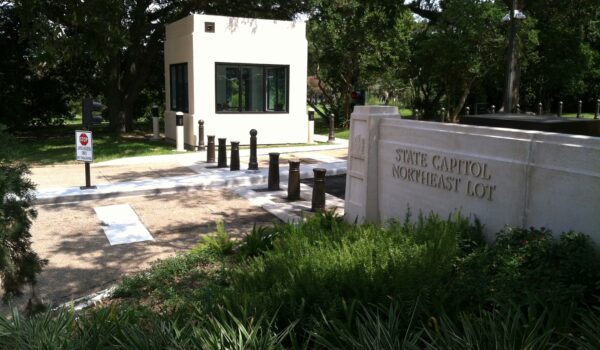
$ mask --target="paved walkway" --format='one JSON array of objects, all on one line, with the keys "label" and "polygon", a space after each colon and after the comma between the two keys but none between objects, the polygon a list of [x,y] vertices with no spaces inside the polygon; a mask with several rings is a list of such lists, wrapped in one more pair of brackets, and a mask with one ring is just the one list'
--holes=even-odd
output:
[{"label": "paved walkway", "polygon": [[[254,224],[264,225],[279,219],[285,222],[297,221],[310,214],[312,188],[301,184],[301,201],[286,201],[287,160],[292,158],[301,159],[301,178],[312,178],[312,168],[321,167],[328,169],[328,175],[344,174],[346,170],[347,143],[342,141],[334,145],[258,149],[260,171],[230,171],[205,162],[206,153],[202,152],[113,160],[92,165],[93,184],[98,186],[97,190],[82,190],[78,187],[84,184],[83,165],[53,166],[32,169],[32,180],[38,184],[38,217],[32,225],[33,248],[43,258],[49,259],[49,263],[40,276],[36,291],[43,300],[55,305],[104,289],[127,274],[147,268],[155,259],[162,259],[188,249],[201,240],[202,235],[213,232],[217,220],[224,221],[227,231],[238,237],[251,229]],[[95,207],[118,204],[129,204],[155,240],[111,246],[102,230],[102,224],[94,212]],[[269,152],[280,152],[281,191],[266,191]],[[339,198],[327,195],[327,206],[343,214],[344,201]],[[241,168],[247,168],[249,157],[248,150],[241,150]],[[24,305],[26,298],[16,299],[16,305]]]}]

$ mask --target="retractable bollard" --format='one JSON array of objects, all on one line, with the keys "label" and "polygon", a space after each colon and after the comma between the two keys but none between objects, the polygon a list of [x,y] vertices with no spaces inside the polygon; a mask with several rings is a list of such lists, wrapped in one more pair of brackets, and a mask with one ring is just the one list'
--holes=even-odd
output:
[{"label": "retractable bollard", "polygon": [[580,118],[582,117],[582,102],[580,99],[578,102],[577,112],[577,116],[575,117]]},{"label": "retractable bollard", "polygon": [[558,117],[561,117],[562,116],[563,106],[563,102],[561,101],[559,101],[558,110]]},{"label": "retractable bollard", "polygon": [[183,113],[181,112],[176,112],[176,151],[181,152],[185,151],[184,146],[184,132]]},{"label": "retractable bollard", "polygon": [[308,143],[313,143],[314,141],[314,116],[315,112],[313,108],[309,108],[308,113],[308,135],[307,139]]},{"label": "retractable bollard", "polygon": [[157,105],[153,105],[152,109],[153,115],[152,120],[153,118],[153,135],[151,139],[153,141],[155,141],[160,140],[159,127],[159,108]]},{"label": "retractable bollard", "polygon": [[218,138],[218,162],[217,166],[218,168],[222,168],[227,167],[226,143],[226,138]]},{"label": "retractable bollard", "polygon": [[288,187],[288,195],[287,200],[300,200],[300,160],[289,160],[289,166]]},{"label": "retractable bollard", "polygon": [[312,170],[314,173],[311,211],[315,212],[318,211],[325,211],[325,179],[326,169],[322,168],[316,168]]},{"label": "retractable bollard", "polygon": [[207,146],[207,163],[215,163],[215,137],[214,135],[210,135],[206,137],[208,138]]},{"label": "retractable bollard", "polygon": [[335,142],[335,119],[334,114],[330,114],[329,119],[329,129],[328,142]]},{"label": "retractable bollard", "polygon": [[198,131],[198,151],[205,151],[204,136],[204,122],[203,120],[199,120],[198,123],[199,126]]},{"label": "retractable bollard", "polygon": [[236,171],[240,170],[240,166],[239,145],[239,141],[231,141],[231,148],[230,167],[230,171]]},{"label": "retractable bollard", "polygon": [[259,170],[258,166],[257,157],[257,132],[255,129],[251,129],[250,132],[251,137],[250,138],[250,158],[248,168],[248,170]]},{"label": "retractable bollard", "polygon": [[273,152],[269,154],[269,162],[268,185],[268,190],[273,191],[280,190],[279,157],[280,153]]}]

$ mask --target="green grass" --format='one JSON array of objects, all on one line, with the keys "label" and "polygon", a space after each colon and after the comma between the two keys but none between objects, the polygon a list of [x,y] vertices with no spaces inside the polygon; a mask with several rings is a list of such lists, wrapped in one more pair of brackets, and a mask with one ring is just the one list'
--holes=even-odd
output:
[{"label": "green grass", "polygon": [[[82,130],[81,119],[75,119],[61,126],[33,128],[16,136],[18,142],[14,148],[15,155],[22,161],[30,165],[46,165],[64,163],[78,163],[75,159],[75,130]],[[174,146],[164,141],[149,141],[148,125],[142,124],[135,125],[139,131],[117,135],[109,131],[107,122],[92,127],[94,152],[94,163],[118,158],[162,154],[173,154]]]},{"label": "green grass", "polygon": [[[594,119],[594,113],[582,113],[581,116],[581,118],[588,119]],[[568,118],[576,118],[578,114],[574,113],[566,113],[568,114],[564,114],[561,116]]]}]

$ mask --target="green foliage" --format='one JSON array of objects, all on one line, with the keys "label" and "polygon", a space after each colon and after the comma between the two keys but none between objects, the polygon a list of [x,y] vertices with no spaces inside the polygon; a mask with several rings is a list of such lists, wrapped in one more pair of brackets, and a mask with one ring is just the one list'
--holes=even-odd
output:
[{"label": "green foliage", "polygon": [[28,177],[29,171],[25,164],[11,161],[11,153],[10,144],[13,142],[8,135],[4,134],[3,128],[0,124],[0,276],[4,300],[21,293],[22,287],[27,284],[33,286],[36,281],[36,276],[47,262],[43,260],[32,250],[30,229],[32,221],[36,217],[37,213],[33,205],[35,198],[34,194],[35,186]]},{"label": "green foliage", "polygon": [[[52,348],[193,349],[231,348],[236,349],[324,348],[331,349],[445,349],[598,348],[597,330],[600,326],[598,290],[598,253],[587,236],[569,232],[556,239],[545,229],[504,229],[494,245],[484,244],[480,225],[457,214],[445,220],[433,215],[391,223],[385,227],[370,225],[349,226],[332,213],[320,213],[301,224],[280,224],[268,229],[255,229],[238,244],[241,259],[225,254],[220,243],[197,245],[191,252],[156,263],[148,272],[127,278],[122,283],[111,305],[76,314],[64,309],[55,314],[50,311],[29,319],[13,314],[11,321],[0,317],[0,347],[17,344],[22,349]],[[555,280],[546,278],[549,270],[554,272]]]},{"label": "green foliage", "polygon": [[465,219],[455,218],[443,220],[435,216],[420,218],[416,224],[404,224],[394,223],[383,229],[372,225],[351,226],[331,214],[324,214],[312,218],[301,225],[278,225],[274,228],[279,238],[273,242],[273,249],[232,271],[231,280],[231,299],[251,309],[267,312],[280,308],[281,318],[289,320],[298,319],[323,312],[329,317],[340,314],[344,301],[359,300],[366,303],[381,303],[391,298],[403,302],[410,303],[419,295],[423,295],[426,305],[431,305],[443,291],[446,279],[452,270],[452,263],[462,250],[458,232],[466,226]]},{"label": "green foliage", "polygon": [[548,229],[533,227],[529,229],[507,228],[498,234],[495,244],[475,251],[465,257],[457,267],[457,278],[448,296],[459,305],[473,305],[474,300],[480,305],[490,304],[499,307],[509,302],[513,302],[526,305],[530,304],[532,297],[554,303],[568,304],[572,303],[582,306],[598,303],[596,298],[600,291],[600,256],[589,236],[573,232],[563,233],[557,241]]},{"label": "green foliage", "polygon": [[14,7],[3,2],[0,5],[0,51],[4,53],[0,63],[0,87],[0,121],[12,130],[41,125],[60,124],[67,118],[71,117],[67,103],[72,87],[61,75],[65,67],[61,66],[45,71],[36,70],[30,66],[30,43],[22,37],[23,23],[18,19],[17,12]]},{"label": "green foliage", "polygon": [[432,316],[424,330],[426,334],[423,340],[427,348],[434,349],[515,349],[547,349],[560,348],[572,339],[569,335],[561,333],[558,327],[565,323],[565,319],[560,319],[564,314],[564,307],[558,306],[554,309],[546,304],[542,304],[539,310],[532,312],[531,310],[525,311],[518,306],[510,305],[503,312],[482,310],[476,313],[461,313],[456,320],[444,315],[438,320]]},{"label": "green foliage", "polygon": [[206,246],[209,250],[215,253],[223,255],[231,254],[233,252],[234,244],[229,234],[225,229],[224,222],[220,220],[216,222],[216,233],[213,235],[208,235],[203,238],[202,244]]},{"label": "green foliage", "polygon": [[333,113],[339,125],[348,125],[350,113],[350,95],[353,90],[366,89],[369,85],[399,76],[404,69],[408,50],[408,38],[413,21],[409,12],[404,9],[400,3],[382,0],[372,1],[345,0],[327,1],[313,1],[311,17],[307,27],[307,35],[309,42],[309,60],[312,72],[322,83],[321,90],[325,103],[323,111],[313,106],[317,112],[327,116]]},{"label": "green foliage", "polygon": [[190,252],[185,254],[180,254],[173,258],[158,261],[146,273],[125,277],[114,293],[115,298],[122,298],[126,301],[130,299],[143,300],[145,305],[163,312],[175,312],[194,305],[200,308],[213,308],[218,302],[225,286],[225,274],[228,262],[222,259],[207,246],[199,245]]}]

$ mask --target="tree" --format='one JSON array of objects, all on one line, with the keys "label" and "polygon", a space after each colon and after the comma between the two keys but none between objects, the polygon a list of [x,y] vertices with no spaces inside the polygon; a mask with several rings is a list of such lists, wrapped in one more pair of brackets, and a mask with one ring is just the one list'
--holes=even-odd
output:
[{"label": "tree", "polygon": [[412,63],[414,84],[417,89],[415,104],[426,111],[426,117],[437,119],[437,109],[442,106],[446,108],[449,120],[455,122],[475,82],[485,76],[496,67],[502,65],[505,36],[502,31],[500,20],[504,14],[503,7],[493,2],[464,0],[441,1],[439,11],[430,10],[431,13],[419,11],[422,15],[428,15],[431,20],[421,23],[421,31],[414,36]]},{"label": "tree", "polygon": [[324,111],[319,110],[313,102],[309,101],[318,112],[325,116],[333,113],[342,117],[342,123],[348,123],[350,112],[351,92],[359,88],[364,88],[381,78],[394,69],[397,73],[391,75],[396,76],[406,67],[403,63],[403,59],[408,56],[408,39],[413,21],[411,16],[398,2],[381,0],[368,2],[356,0],[350,1],[344,0],[324,1],[315,1],[308,26],[309,54],[310,69],[316,76],[326,104],[322,107]]},{"label": "tree", "polygon": [[9,156],[12,152],[11,144],[13,140],[4,132],[4,127],[0,125],[0,278],[3,291],[3,299],[6,300],[13,296],[20,294],[23,286],[27,284],[33,286],[36,281],[36,277],[48,261],[42,259],[32,250],[30,229],[32,221],[37,214],[33,204],[35,198],[33,193],[35,186],[27,176],[29,172],[26,165],[18,162],[11,161]]},{"label": "tree", "polygon": [[[86,94],[104,96],[111,128],[116,131],[130,131],[133,127],[134,115],[141,91],[147,89],[150,75],[164,75],[163,69],[154,72],[153,65],[163,60],[164,26],[193,12],[250,17],[259,16],[264,18],[289,19],[296,14],[307,10],[307,4],[301,0],[286,1],[284,5],[280,1],[266,0],[235,0],[215,1],[209,0],[181,1],[159,0],[105,0],[83,1],[29,0],[16,0],[15,4],[26,27],[27,37],[36,43],[36,64],[46,67],[62,64],[85,63],[80,69],[87,72]],[[161,90],[163,79],[158,79],[161,85],[153,88]]]},{"label": "tree", "polygon": [[31,60],[31,44],[21,36],[21,23],[17,17],[14,6],[8,2],[0,2],[0,50],[3,56],[0,62],[0,107],[0,123],[4,124],[13,130],[40,124],[44,125],[60,123],[66,118],[71,117],[68,106],[68,97],[72,88],[61,77],[63,66],[56,69],[47,70],[43,72],[35,69],[29,64]]}]

